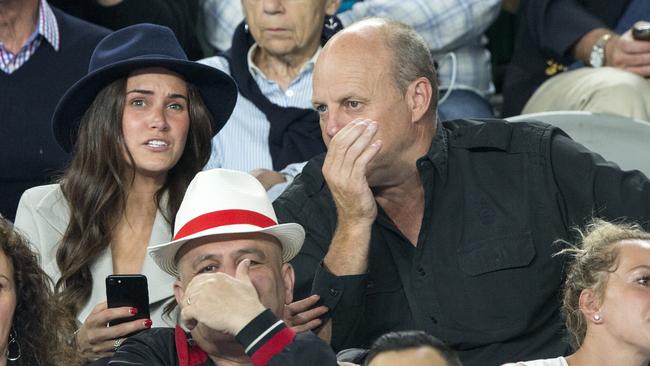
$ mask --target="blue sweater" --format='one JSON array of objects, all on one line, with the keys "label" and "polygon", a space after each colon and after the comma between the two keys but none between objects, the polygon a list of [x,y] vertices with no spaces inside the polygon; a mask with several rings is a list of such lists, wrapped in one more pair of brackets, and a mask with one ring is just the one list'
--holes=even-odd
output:
[{"label": "blue sweater", "polygon": [[57,9],[53,8],[58,23],[60,35],[60,47],[58,52],[46,41],[42,42],[38,49],[26,63],[11,74],[0,73],[0,214],[13,221],[18,201],[24,190],[34,186],[51,182],[54,176],[62,171],[69,159],[69,155],[63,152],[54,139],[51,124],[51,118],[58,101],[69,87],[87,73],[89,59],[96,45],[109,31],[66,14]]}]

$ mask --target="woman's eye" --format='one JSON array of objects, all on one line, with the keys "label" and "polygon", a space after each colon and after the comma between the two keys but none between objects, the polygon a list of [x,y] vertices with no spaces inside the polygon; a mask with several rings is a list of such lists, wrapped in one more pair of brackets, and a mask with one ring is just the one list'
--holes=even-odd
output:
[{"label": "woman's eye", "polygon": [[643,286],[650,286],[650,276],[645,276],[636,280],[637,283]]},{"label": "woman's eye", "polygon": [[140,99],[134,99],[136,100],[132,100],[130,104],[133,106],[139,107],[145,105],[144,100]]},{"label": "woman's eye", "polygon": [[175,104],[172,104],[168,107],[171,109],[180,111],[184,109],[184,106],[178,103],[173,103]]}]

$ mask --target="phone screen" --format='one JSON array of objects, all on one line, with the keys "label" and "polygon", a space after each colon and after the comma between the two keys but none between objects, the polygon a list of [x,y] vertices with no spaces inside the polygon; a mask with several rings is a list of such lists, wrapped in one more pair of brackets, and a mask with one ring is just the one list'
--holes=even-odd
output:
[{"label": "phone screen", "polygon": [[109,326],[112,326],[138,319],[150,319],[149,308],[148,286],[146,276],[139,274],[129,274],[127,275],[109,275],[106,279],[106,292],[108,307],[111,308],[127,306],[137,308],[138,313],[132,316],[113,320],[109,322]]}]

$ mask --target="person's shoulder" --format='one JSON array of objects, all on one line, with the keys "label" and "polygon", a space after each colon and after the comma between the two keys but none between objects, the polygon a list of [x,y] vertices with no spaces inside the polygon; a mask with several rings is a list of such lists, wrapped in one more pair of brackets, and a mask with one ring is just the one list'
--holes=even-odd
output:
[{"label": "person's shoulder", "polygon": [[539,149],[538,140],[551,137],[558,128],[546,123],[533,120],[514,122],[498,119],[456,119],[442,122],[442,126],[448,135],[450,147],[478,150],[485,149],[513,152],[525,152]]},{"label": "person's shoulder", "polygon": [[62,42],[67,42],[62,37],[74,37],[81,40],[91,42],[93,47],[98,42],[107,35],[111,33],[111,30],[95,24],[86,21],[68,14],[61,10],[53,6],[51,6],[53,12],[56,18],[61,34]]},{"label": "person's shoulder", "polygon": [[35,206],[40,204],[45,200],[58,200],[64,197],[59,184],[51,184],[47,185],[43,185],[30,188],[26,190],[23,194],[21,198],[21,203],[28,205]]}]

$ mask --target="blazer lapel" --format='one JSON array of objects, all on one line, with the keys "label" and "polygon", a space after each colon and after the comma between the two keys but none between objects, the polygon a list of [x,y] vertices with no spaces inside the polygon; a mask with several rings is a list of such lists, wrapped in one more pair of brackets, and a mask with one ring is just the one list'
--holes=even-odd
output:
[{"label": "blazer lapel", "polygon": [[[106,295],[105,278],[109,275],[113,273],[112,258],[111,250],[109,245],[102,253],[96,261],[91,265],[91,269],[93,281],[93,290],[89,300],[78,315],[78,321],[83,322],[97,304],[106,301]],[[173,296],[173,285],[175,278],[160,269],[155,263],[148,253],[145,257],[142,272],[147,278],[149,293],[149,301],[151,305],[167,299]],[[160,244],[170,241],[172,236],[170,226],[164,218],[164,217],[158,209],[152,230],[150,239],[148,246]]]}]

